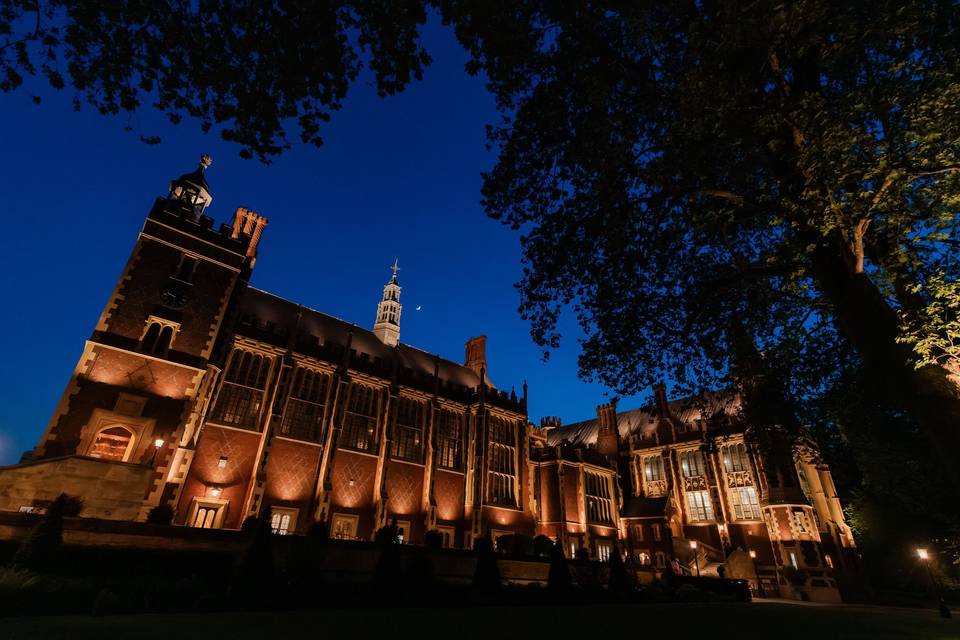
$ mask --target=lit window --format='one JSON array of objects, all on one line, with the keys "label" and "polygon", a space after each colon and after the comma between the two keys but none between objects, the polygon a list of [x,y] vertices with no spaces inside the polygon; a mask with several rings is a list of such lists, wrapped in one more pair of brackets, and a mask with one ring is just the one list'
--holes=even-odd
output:
[{"label": "lit window", "polygon": [[422,449],[423,427],[426,417],[426,404],[410,398],[400,397],[397,412],[395,428],[391,445],[391,457],[414,462],[422,462]]},{"label": "lit window", "polygon": [[439,425],[437,441],[438,445],[438,466],[449,469],[462,469],[462,422],[463,418],[461,414],[444,409],[439,413]]},{"label": "lit window", "polygon": [[802,511],[794,511],[793,514],[795,523],[797,527],[798,532],[803,533],[807,533],[808,531],[806,524],[806,519]]},{"label": "lit window", "polygon": [[825,554],[824,557],[827,567],[832,569],[834,568],[834,564],[832,558],[829,554]]},{"label": "lit window", "polygon": [[233,352],[213,410],[210,415],[210,420],[222,424],[245,429],[259,430],[259,419],[268,373],[273,359],[244,350],[237,349]]},{"label": "lit window", "polygon": [[686,493],[688,510],[688,515],[690,522],[708,522],[714,520],[711,502],[707,491],[691,491]]},{"label": "lit window", "polygon": [[489,431],[490,435],[488,461],[488,493],[490,501],[497,504],[516,506],[516,441],[515,424],[497,416],[489,416]]},{"label": "lit window", "polygon": [[729,493],[736,520],[757,520],[761,519],[761,513],[757,493],[754,487],[750,486],[731,489]]},{"label": "lit window", "polygon": [[637,560],[640,565],[651,565],[651,558],[648,552],[641,551],[636,556]]},{"label": "lit window", "polygon": [[329,375],[298,366],[293,375],[290,384],[290,392],[281,423],[280,433],[284,436],[318,443],[322,436],[322,425]]},{"label": "lit window", "polygon": [[592,522],[609,523],[613,521],[613,515],[612,499],[609,480],[606,476],[591,472],[585,472],[584,476],[585,482],[585,496],[588,520]]},{"label": "lit window", "polygon": [[744,444],[740,443],[735,445],[727,446],[722,448],[722,457],[725,470],[728,473],[745,471],[749,469],[749,461],[746,448]]},{"label": "lit window", "polygon": [[273,508],[271,511],[271,529],[273,533],[280,535],[286,535],[293,532],[295,526],[297,511],[292,509]]},{"label": "lit window", "polygon": [[397,533],[397,540],[399,544],[410,543],[411,529],[410,521],[396,521]]},{"label": "lit window", "polygon": [[339,446],[362,451],[372,451],[376,450],[377,430],[378,395],[376,388],[354,383],[350,389],[346,410],[343,420],[343,428]]},{"label": "lit window", "polygon": [[680,454],[680,460],[683,477],[687,478],[700,476],[704,476],[704,463],[702,453],[697,450],[684,452]]},{"label": "lit window", "polygon": [[791,565],[792,565],[794,569],[798,569],[798,563],[796,555],[794,551],[790,551],[789,554]]},{"label": "lit window", "polygon": [[576,542],[574,541],[570,541],[569,546],[569,558],[574,559],[576,558],[577,546]]},{"label": "lit window", "polygon": [[596,543],[597,557],[601,562],[608,562],[612,555],[613,549],[611,544],[606,541],[599,541]]},{"label": "lit window", "polygon": [[346,514],[334,514],[332,520],[331,535],[334,539],[349,540],[355,539],[357,532],[358,516]]},{"label": "lit window", "polygon": [[102,430],[97,435],[87,456],[109,460],[125,461],[133,441],[133,432],[126,428],[121,426],[114,426]]},{"label": "lit window", "polygon": [[655,481],[659,481],[664,479],[663,459],[660,455],[644,458],[644,470],[645,478],[648,482]]}]

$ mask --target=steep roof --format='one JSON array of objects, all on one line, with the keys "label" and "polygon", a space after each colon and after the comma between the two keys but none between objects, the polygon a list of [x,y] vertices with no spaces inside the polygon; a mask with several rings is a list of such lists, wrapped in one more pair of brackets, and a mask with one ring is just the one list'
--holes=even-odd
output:
[{"label": "steep roof", "polygon": [[[696,421],[708,416],[723,415],[734,417],[740,408],[739,398],[731,392],[717,392],[672,401],[668,403],[672,419],[686,425],[693,425]],[[620,435],[624,439],[634,436],[647,437],[656,429],[658,416],[656,409],[652,406],[617,412],[617,424]],[[563,442],[576,446],[594,445],[597,441],[598,423],[596,418],[590,419],[550,430],[547,436],[547,445],[554,446]]]},{"label": "steep roof", "polygon": [[[439,377],[442,383],[469,390],[477,388],[480,383],[479,375],[468,367],[403,343],[394,348],[386,345],[377,338],[371,330],[301,305],[254,287],[249,287],[241,296],[239,307],[240,321],[234,330],[238,334],[285,348],[290,344],[292,332],[295,351],[310,355],[322,352],[328,356],[338,348],[341,354],[348,341],[348,336],[352,331],[351,350],[356,352],[350,364],[362,370],[365,362],[373,369],[389,374],[393,369],[395,359],[399,374],[427,381],[433,379],[435,366],[439,364]],[[296,319],[301,312],[299,323]]]}]

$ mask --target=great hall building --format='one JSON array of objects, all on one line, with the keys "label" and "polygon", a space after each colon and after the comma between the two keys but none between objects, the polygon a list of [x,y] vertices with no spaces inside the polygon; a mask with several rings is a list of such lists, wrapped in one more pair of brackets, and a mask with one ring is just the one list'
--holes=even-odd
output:
[{"label": "great hall building", "polygon": [[209,158],[204,156],[200,168],[173,181],[168,196],[156,200],[39,444],[17,465],[0,468],[0,511],[32,511],[63,492],[83,498],[82,517],[141,521],[161,503],[174,508],[176,525],[232,529],[268,508],[278,534],[303,533],[319,520],[338,538],[371,539],[375,530],[395,518],[407,543],[420,544],[427,530],[441,531],[445,546],[470,549],[479,536],[514,533],[558,539],[569,557],[579,554],[606,561],[618,548],[640,567],[661,571],[676,557],[685,570],[712,574],[722,562],[729,576],[745,575],[766,592],[834,601],[857,556],[829,471],[812,444],[795,445],[787,465],[772,465],[748,439],[733,394],[669,402],[662,386],[655,388],[656,403],[644,409],[618,412],[615,404],[600,405],[595,419],[565,426],[552,416],[535,425],[528,419],[525,383],[521,395],[494,387],[482,336],[468,340],[463,364],[400,343],[401,289],[395,269],[383,289],[372,331],[249,286],[266,218],[238,208],[231,224],[217,228],[205,212],[212,199],[204,174]]}]

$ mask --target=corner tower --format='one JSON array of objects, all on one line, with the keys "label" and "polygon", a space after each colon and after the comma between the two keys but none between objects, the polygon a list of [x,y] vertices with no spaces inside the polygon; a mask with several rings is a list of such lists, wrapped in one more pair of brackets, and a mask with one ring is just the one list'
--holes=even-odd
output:
[{"label": "corner tower", "polygon": [[373,330],[375,336],[388,346],[395,346],[399,343],[400,327],[400,318],[402,307],[399,301],[401,290],[397,276],[399,269],[396,259],[392,269],[392,276],[384,288],[382,300],[378,304],[376,321]]}]

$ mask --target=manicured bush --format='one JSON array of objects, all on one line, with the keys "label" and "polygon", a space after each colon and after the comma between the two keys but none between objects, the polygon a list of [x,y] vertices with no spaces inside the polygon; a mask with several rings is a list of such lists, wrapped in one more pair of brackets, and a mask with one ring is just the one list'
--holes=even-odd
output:
[{"label": "manicured bush", "polygon": [[316,521],[307,529],[307,537],[317,540],[327,540],[329,537],[329,527],[324,521]]},{"label": "manicured bush", "polygon": [[552,553],[554,545],[553,541],[548,537],[544,535],[538,535],[533,540],[533,555],[540,557],[550,557]]},{"label": "manicured bush", "polygon": [[553,591],[563,591],[569,589],[572,583],[572,578],[562,546],[562,542],[559,540],[552,547],[550,556],[551,560],[548,576],[548,588]]},{"label": "manicured bush", "polygon": [[402,576],[401,557],[399,539],[399,530],[395,517],[390,524],[378,529],[375,533],[375,542],[380,548],[380,554],[372,576],[374,593],[379,604],[383,605],[392,604],[398,596]]},{"label": "manicured bush", "polygon": [[485,536],[479,539],[476,544],[477,560],[475,571],[472,581],[473,586],[476,590],[487,593],[499,591],[501,587],[501,578],[493,543],[489,529]]},{"label": "manicured bush", "polygon": [[433,550],[441,549],[443,546],[443,536],[441,532],[437,530],[430,530],[425,533],[424,540],[424,547]]},{"label": "manicured bush", "polygon": [[621,596],[627,593],[630,588],[629,579],[618,545],[614,544],[609,563],[608,591],[613,595]]},{"label": "manicured bush", "polygon": [[64,512],[74,504],[65,494],[60,494],[18,549],[13,558],[13,566],[37,570],[48,570],[58,562],[63,542],[63,524]]},{"label": "manicured bush", "polygon": [[258,517],[254,515],[249,515],[241,524],[240,531],[244,534],[251,534],[257,531],[259,525],[259,521]]},{"label": "manicured bush", "polygon": [[249,538],[246,547],[238,556],[230,589],[237,596],[246,603],[263,605],[265,596],[270,593],[274,577],[273,564],[271,516],[270,509],[266,508],[255,520],[255,526],[248,527],[253,530],[247,532]]},{"label": "manicured bush", "polygon": [[146,523],[150,524],[171,525],[174,517],[174,509],[169,505],[165,504],[161,504],[154,507],[149,511],[146,519]]}]

